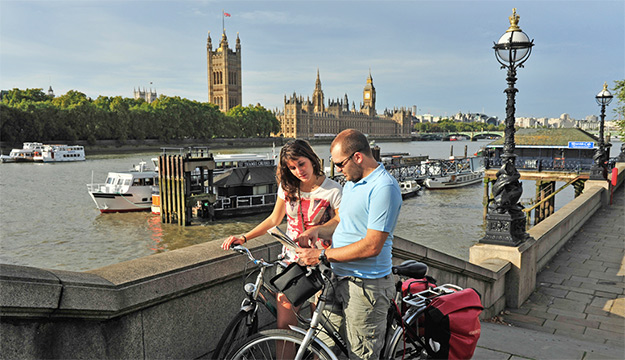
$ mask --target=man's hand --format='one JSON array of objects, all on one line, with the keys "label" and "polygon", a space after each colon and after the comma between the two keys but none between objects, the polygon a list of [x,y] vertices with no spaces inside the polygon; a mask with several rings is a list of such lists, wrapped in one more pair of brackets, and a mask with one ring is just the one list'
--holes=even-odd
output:
[{"label": "man's hand", "polygon": [[299,245],[299,246],[303,248],[307,248],[311,247],[311,244],[314,244],[318,237],[318,231],[317,227],[313,227],[308,229],[302,233],[297,237],[293,240],[296,241]]},{"label": "man's hand", "polygon": [[299,258],[298,261],[301,265],[312,266],[318,264],[320,261],[318,256],[322,253],[320,249],[308,248],[297,248],[295,250]]}]

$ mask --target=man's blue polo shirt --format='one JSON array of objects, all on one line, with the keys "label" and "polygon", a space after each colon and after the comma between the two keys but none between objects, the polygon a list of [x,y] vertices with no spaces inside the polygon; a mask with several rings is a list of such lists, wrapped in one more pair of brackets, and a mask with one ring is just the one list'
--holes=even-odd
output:
[{"label": "man's blue polo shirt", "polygon": [[379,278],[390,274],[392,265],[391,256],[393,233],[396,225],[402,202],[401,193],[396,179],[385,170],[380,164],[371,174],[356,183],[349,181],[344,185],[342,199],[339,209],[340,222],[334,232],[332,242],[334,248],[342,247],[358,241],[364,238],[368,229],[380,231],[389,233],[382,250],[378,256],[344,263],[332,263],[332,268],[337,276],[354,276],[360,278]]}]

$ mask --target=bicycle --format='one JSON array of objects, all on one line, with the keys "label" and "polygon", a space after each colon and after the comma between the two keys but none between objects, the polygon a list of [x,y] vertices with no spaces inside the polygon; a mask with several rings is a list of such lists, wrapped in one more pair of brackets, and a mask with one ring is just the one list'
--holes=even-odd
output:
[{"label": "bicycle", "polygon": [[[244,289],[246,296],[242,302],[238,312],[226,327],[224,332],[218,342],[213,354],[214,359],[224,359],[236,344],[258,332],[258,319],[259,303],[263,305],[275,319],[277,316],[277,310],[274,304],[267,299],[275,299],[278,291],[269,284],[265,282],[264,276],[267,269],[276,266],[286,267],[286,264],[280,259],[270,263],[260,259],[256,259],[252,254],[249,249],[241,245],[237,245],[230,248],[234,251],[247,256],[252,263],[258,267],[258,274],[255,279],[254,283],[249,282],[244,285]],[[297,313],[298,320],[303,323],[309,321]],[[249,277],[253,272],[247,275]]]},{"label": "bicycle", "polygon": [[[308,331],[292,325],[290,330],[279,329],[262,331],[254,335],[237,346],[229,358],[234,360],[247,359],[282,359],[284,355],[275,353],[279,349],[286,348],[285,343],[290,343],[297,352],[295,359],[310,359],[333,360],[338,358],[334,351],[317,337],[318,333],[323,331],[335,343],[335,349],[344,355],[348,356],[347,344],[334,326],[329,321],[323,313],[328,297],[328,292],[333,279],[331,270],[324,265],[318,265],[312,268],[323,278],[323,286],[321,295],[317,299],[316,306]],[[419,354],[423,353],[423,339],[416,340],[421,336],[415,331],[410,330],[415,326],[419,315],[425,308],[424,304],[433,297],[444,294],[447,290],[438,292],[433,292],[431,297],[423,295],[423,302],[414,301],[413,296],[407,296],[403,298],[412,306],[417,306],[418,310],[409,310],[402,316],[395,300],[390,304],[387,328],[393,330],[384,338],[387,345],[383,349],[383,359],[393,359],[400,355],[403,357],[406,353],[406,339],[412,348],[411,353]],[[405,262],[401,265],[393,267],[393,273],[402,276],[419,279],[424,277],[427,272],[427,265],[412,260]],[[397,300],[401,299],[401,285],[396,296]],[[397,349],[399,345],[403,344],[401,352]],[[454,285],[448,285],[449,289],[458,287]]]}]

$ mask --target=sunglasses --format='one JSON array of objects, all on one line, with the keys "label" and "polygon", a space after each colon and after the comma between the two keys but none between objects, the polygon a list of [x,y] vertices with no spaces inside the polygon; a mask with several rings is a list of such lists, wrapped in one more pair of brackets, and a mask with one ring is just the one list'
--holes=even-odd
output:
[{"label": "sunglasses", "polygon": [[349,157],[342,161],[334,164],[338,169],[342,169],[345,167],[349,160],[351,160],[353,156],[354,156],[356,152],[360,152],[359,151],[358,149],[357,151],[353,152]]}]

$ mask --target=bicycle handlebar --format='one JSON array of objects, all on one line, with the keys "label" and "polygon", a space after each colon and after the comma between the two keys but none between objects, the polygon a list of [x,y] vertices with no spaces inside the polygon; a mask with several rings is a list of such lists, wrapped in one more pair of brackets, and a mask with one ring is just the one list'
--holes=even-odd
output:
[{"label": "bicycle handlebar", "polygon": [[275,264],[266,262],[262,259],[257,259],[254,257],[249,249],[241,245],[235,245],[230,248],[231,250],[236,251],[247,256],[255,265],[258,265],[264,267],[270,267],[275,266],[273,265]]}]

